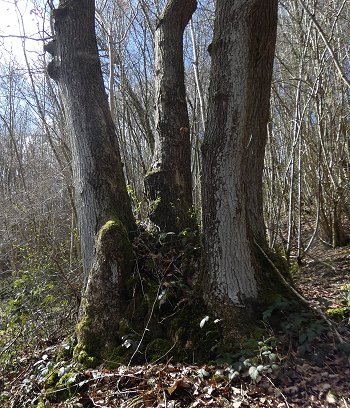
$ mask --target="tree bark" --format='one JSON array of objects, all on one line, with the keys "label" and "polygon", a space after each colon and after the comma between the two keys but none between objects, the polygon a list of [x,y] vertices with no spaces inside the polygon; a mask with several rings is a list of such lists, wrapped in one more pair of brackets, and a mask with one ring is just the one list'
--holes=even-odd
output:
[{"label": "tree bark", "polygon": [[185,28],[197,6],[196,0],[168,0],[155,31],[156,109],[156,131],[155,150],[152,168],[145,180],[146,193],[151,203],[150,219],[163,230],[177,232],[194,225],[194,221],[191,216],[192,198],[191,153],[189,120],[188,115],[184,80],[183,35]]},{"label": "tree bark", "polygon": [[267,247],[263,214],[262,175],[269,114],[269,102],[277,23],[277,0],[235,0],[229,1],[217,0],[213,43],[208,47],[212,58],[211,78],[209,94],[209,107],[206,133],[202,149],[203,157],[202,197],[205,252],[208,268],[208,297],[215,300],[217,304],[237,306],[246,317],[251,304],[257,301],[268,278],[261,267],[261,256],[258,252],[256,242],[262,249]]},{"label": "tree bark", "polygon": [[45,48],[54,56],[48,67],[49,74],[58,84],[64,103],[67,125],[70,130],[70,139],[72,152],[74,187],[85,279],[84,287],[86,287],[81,308],[82,321],[79,326],[78,337],[81,352],[87,354],[101,353],[105,346],[113,342],[112,334],[116,333],[122,303],[121,294],[124,279],[132,264],[131,246],[127,232],[134,230],[134,222],[123,173],[123,168],[113,122],[104,88],[95,34],[95,5],[93,0],[61,0],[58,7],[54,12],[55,40]]}]

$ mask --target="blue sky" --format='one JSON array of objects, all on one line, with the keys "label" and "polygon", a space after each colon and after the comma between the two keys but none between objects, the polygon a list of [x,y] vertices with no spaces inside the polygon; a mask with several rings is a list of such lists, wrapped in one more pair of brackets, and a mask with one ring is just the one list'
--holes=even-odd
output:
[{"label": "blue sky", "polygon": [[[7,37],[6,36],[20,36],[23,32],[20,20],[22,15],[25,28],[25,33],[27,37],[35,36],[38,32],[39,28],[38,23],[40,23],[41,19],[36,12],[32,0],[17,0],[17,8],[14,0],[0,0],[0,36],[5,36],[1,38],[1,47],[4,51],[0,53],[0,58],[3,60],[8,57],[8,52],[12,51],[19,62],[23,62],[23,54],[21,38]],[[42,43],[37,41],[27,40],[26,43],[26,49],[29,51],[42,51]]]}]

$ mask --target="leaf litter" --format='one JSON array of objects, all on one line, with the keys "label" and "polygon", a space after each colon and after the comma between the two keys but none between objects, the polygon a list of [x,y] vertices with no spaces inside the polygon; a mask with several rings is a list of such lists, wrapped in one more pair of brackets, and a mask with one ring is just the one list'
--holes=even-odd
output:
[{"label": "leaf litter", "polygon": [[[63,376],[69,370],[74,371],[74,375],[68,396],[63,402],[56,402],[42,380],[46,368],[55,364],[58,345],[39,344],[35,352],[24,350],[17,360],[17,365],[11,370],[2,371],[0,377],[0,396],[1,406],[5,408],[35,407],[40,403],[39,407],[72,408],[121,408],[164,407],[168,408],[195,407],[271,408],[296,407],[350,407],[350,367],[348,355],[337,348],[331,331],[318,336],[306,354],[293,346],[283,353],[283,363],[277,375],[266,374],[257,367],[250,367],[251,376],[233,375],[232,367],[228,365],[186,365],[172,362],[170,357],[168,363],[137,366],[121,366],[112,370],[103,368],[82,370],[71,361],[67,361],[58,371]],[[304,296],[317,306],[324,309],[344,305],[344,300],[340,288],[350,284],[350,248],[320,253],[317,261],[311,260],[298,274],[298,285]],[[349,319],[347,317],[337,323],[342,332],[343,337],[350,342]]]}]

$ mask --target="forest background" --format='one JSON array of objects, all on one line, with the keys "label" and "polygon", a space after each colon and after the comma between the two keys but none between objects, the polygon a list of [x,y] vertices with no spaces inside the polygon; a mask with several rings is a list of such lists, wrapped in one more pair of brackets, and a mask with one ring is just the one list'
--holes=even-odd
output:
[{"label": "forest background", "polygon": [[[0,253],[1,295],[4,317],[2,321],[2,357],[16,356],[18,349],[35,338],[59,337],[63,327],[69,328],[75,322],[83,277],[73,193],[70,146],[60,97],[46,70],[48,61],[41,44],[50,38],[50,3],[28,2],[26,10],[19,8],[20,1],[16,7],[23,55],[11,52],[5,43],[7,34],[0,38],[5,44],[2,48],[0,110],[0,196],[2,212],[0,216],[1,244]],[[308,259],[316,241],[333,248],[349,243],[350,197],[349,76],[349,28],[350,6],[346,1],[294,1],[280,2],[278,32],[271,98],[271,119],[269,123],[264,172],[264,212],[269,246],[284,254],[295,269]],[[147,2],[97,1],[96,23],[99,49],[105,85],[121,151],[125,175],[135,215],[140,225],[147,226],[147,201],[144,195],[144,178],[150,167],[154,145],[154,59],[153,38],[156,19],[163,5],[162,1]],[[193,194],[197,219],[200,224],[201,194],[200,190],[201,166],[200,150],[205,128],[210,62],[207,51],[212,37],[214,18],[214,5],[212,1],[200,1],[190,24],[185,31],[184,46],[187,100],[190,118]],[[24,20],[29,13],[37,24],[37,32],[28,34],[28,23]],[[113,41],[114,55],[110,54]]]}]

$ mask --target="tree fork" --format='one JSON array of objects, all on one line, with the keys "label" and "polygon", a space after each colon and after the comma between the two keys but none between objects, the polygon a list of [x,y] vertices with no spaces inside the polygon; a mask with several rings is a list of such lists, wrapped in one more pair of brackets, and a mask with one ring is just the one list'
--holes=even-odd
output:
[{"label": "tree fork", "polygon": [[187,227],[195,227],[195,222],[192,216],[192,188],[190,130],[186,99],[186,93],[184,81],[183,38],[184,30],[197,6],[197,0],[168,0],[164,10],[158,21],[155,34],[156,102],[156,129],[155,152],[152,167],[145,179],[145,185],[146,193],[150,201],[150,218],[161,230],[178,232]]}]

